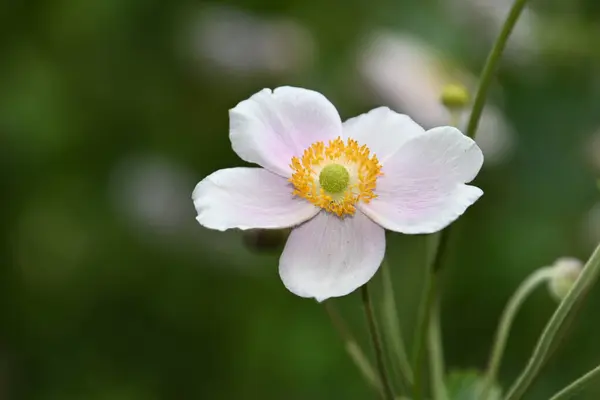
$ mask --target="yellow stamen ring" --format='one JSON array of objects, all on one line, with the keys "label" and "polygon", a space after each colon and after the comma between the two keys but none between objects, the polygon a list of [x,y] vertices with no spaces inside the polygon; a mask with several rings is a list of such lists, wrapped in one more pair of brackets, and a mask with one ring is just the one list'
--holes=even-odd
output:
[{"label": "yellow stamen ring", "polygon": [[355,205],[360,201],[367,203],[378,196],[374,193],[377,178],[382,175],[381,166],[376,156],[370,154],[370,150],[364,145],[360,147],[354,139],[347,139],[346,143],[340,138],[328,142],[327,146],[322,142],[316,142],[306,149],[301,157],[293,157],[290,166],[293,171],[290,181],[294,187],[293,194],[299,196],[324,209],[341,217],[345,215],[353,215],[356,210]]}]

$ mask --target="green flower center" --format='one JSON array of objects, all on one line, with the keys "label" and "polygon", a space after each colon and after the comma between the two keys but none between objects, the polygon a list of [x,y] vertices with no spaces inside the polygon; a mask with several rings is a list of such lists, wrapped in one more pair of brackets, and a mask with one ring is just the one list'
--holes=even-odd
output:
[{"label": "green flower center", "polygon": [[329,193],[336,194],[344,192],[347,188],[349,183],[350,178],[349,174],[347,170],[344,166],[337,164],[329,164],[322,169],[319,176],[319,182],[321,186],[325,191]]}]

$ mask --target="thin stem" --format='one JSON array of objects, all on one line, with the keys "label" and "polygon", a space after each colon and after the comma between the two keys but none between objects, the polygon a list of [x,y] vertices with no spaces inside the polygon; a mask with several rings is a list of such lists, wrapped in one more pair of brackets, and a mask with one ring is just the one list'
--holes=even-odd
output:
[{"label": "thin stem", "polygon": [[433,307],[431,314],[431,320],[429,326],[429,351],[430,359],[431,379],[433,391],[433,398],[436,400],[448,400],[448,395],[445,384],[445,366],[442,341],[439,304],[439,301],[435,301]]},{"label": "thin stem", "polygon": [[[522,11],[523,10],[527,0],[515,0],[507,18],[488,56],[482,71],[478,87],[466,131],[468,137],[475,138],[479,122],[487,96],[488,91],[498,64],[507,42]],[[445,260],[452,229],[452,225],[441,232],[437,249],[434,253],[432,264],[434,273],[440,270]],[[415,392],[417,400],[421,398],[419,371],[419,357],[417,357],[417,362],[415,365]],[[429,295],[433,298],[434,294]]]},{"label": "thin stem", "polygon": [[452,231],[452,225],[451,225],[439,233],[439,240],[434,252],[433,259],[432,264],[431,262],[433,272],[436,273],[440,270],[445,261],[445,260],[449,246],[450,235]]},{"label": "thin stem", "polygon": [[555,311],[552,317],[546,326],[527,365],[515,383],[511,388],[505,398],[507,400],[519,400],[524,394],[537,375],[547,357],[548,353],[555,345],[563,324],[567,318],[575,309],[577,304],[583,301],[589,291],[600,275],[600,244],[591,256],[574,285]]},{"label": "thin stem", "polygon": [[496,379],[502,360],[503,355],[513,322],[522,305],[532,292],[541,284],[547,281],[552,275],[552,267],[545,267],[535,271],[524,280],[507,303],[500,320],[496,334],[496,337],[491,354],[486,375],[481,394],[481,399],[486,399],[488,394]]},{"label": "thin stem", "polygon": [[[506,46],[508,40],[520,15],[523,10],[527,0],[516,0],[513,5],[499,35],[496,40],[487,58],[481,74],[479,84],[473,104],[466,131],[467,136],[474,139],[476,135],[479,122],[491,83],[499,61]],[[447,244],[449,239],[452,225],[441,232],[440,245],[433,262],[435,272],[440,269],[448,247]]]},{"label": "thin stem", "polygon": [[569,385],[553,396],[550,400],[566,400],[570,398],[578,392],[589,383],[593,379],[600,376],[600,365],[599,365]]},{"label": "thin stem", "polygon": [[420,400],[423,398],[422,377],[425,347],[424,343],[426,339],[429,326],[430,317],[436,296],[436,273],[435,265],[432,264],[434,258],[439,252],[440,247],[444,245],[443,231],[441,236],[437,234],[430,235],[426,237],[426,257],[425,264],[426,272],[424,286],[418,316],[416,329],[414,339],[412,360],[414,373],[414,394],[416,400]]},{"label": "thin stem", "polygon": [[329,300],[323,303],[324,307],[330,319],[332,324],[340,336],[344,343],[345,349],[367,382],[383,396],[383,390],[381,382],[375,370],[369,361],[367,357],[354,337],[340,314],[334,305],[332,300]]},{"label": "thin stem", "polygon": [[392,367],[397,366],[398,374],[402,381],[402,385],[405,389],[412,387],[414,376],[406,351],[400,324],[398,317],[391,273],[389,263],[384,259],[381,265],[383,285],[383,301],[382,305],[383,315],[382,321],[384,330],[384,338],[391,347],[394,353]]},{"label": "thin stem", "polygon": [[392,387],[386,371],[383,348],[379,332],[377,326],[373,310],[372,301],[369,292],[367,283],[361,287],[362,300],[370,334],[375,353],[379,373],[383,388],[383,397],[387,400],[394,400],[394,395]]},{"label": "thin stem", "polygon": [[459,110],[451,109],[450,112],[450,121],[449,121],[451,126],[456,127],[458,128],[460,124],[461,120],[461,113]]},{"label": "thin stem", "polygon": [[488,90],[490,86],[499,61],[509,38],[523,10],[527,0],[515,0],[507,18],[505,21],[500,33],[494,44],[492,49],[489,54],[485,64],[481,75],[478,89],[474,101],[469,121],[466,132],[467,136],[474,138],[477,131],[479,121],[486,99]]},{"label": "thin stem", "polygon": [[433,272],[428,272],[427,275],[420,312],[416,335],[414,339],[415,342],[414,347],[413,361],[415,377],[414,382],[415,399],[419,400],[423,398],[422,385],[422,375],[424,352],[425,348],[424,343],[429,327],[430,314],[435,298],[435,276]]}]

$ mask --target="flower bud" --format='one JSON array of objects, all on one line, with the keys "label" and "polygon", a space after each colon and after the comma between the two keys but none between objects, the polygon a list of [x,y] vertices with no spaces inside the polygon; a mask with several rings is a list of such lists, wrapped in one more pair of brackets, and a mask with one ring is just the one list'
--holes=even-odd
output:
[{"label": "flower bud", "polygon": [[440,98],[443,105],[450,110],[454,110],[461,109],[465,107],[469,104],[470,98],[468,91],[463,85],[459,84],[448,84],[442,89],[441,98]]},{"label": "flower bud", "polygon": [[568,293],[581,273],[583,266],[582,262],[578,259],[565,257],[566,258],[560,258],[556,260],[552,267],[553,272],[552,277],[548,280],[548,285],[551,296],[560,302]]}]

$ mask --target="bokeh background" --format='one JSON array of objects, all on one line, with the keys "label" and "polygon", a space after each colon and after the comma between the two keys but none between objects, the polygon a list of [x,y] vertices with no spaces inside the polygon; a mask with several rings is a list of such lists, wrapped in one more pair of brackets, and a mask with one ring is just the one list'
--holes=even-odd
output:
[{"label": "bokeh background", "polygon": [[[344,120],[382,104],[410,115],[426,127],[449,123],[450,116],[437,100],[444,84],[459,82],[474,89],[487,52],[510,6],[509,0],[359,0],[337,1],[297,0],[235,0],[224,2],[136,0],[4,0],[0,10],[0,400],[367,399],[373,396],[348,358],[321,305],[288,293],[277,276],[277,246],[256,246],[256,237],[236,232],[211,232],[197,225],[190,195],[196,183],[214,170],[242,164],[229,146],[227,109],[264,87],[292,85],[316,89],[333,101]],[[498,316],[511,293],[528,273],[565,255],[586,259],[600,238],[600,194],[595,183],[600,173],[600,5],[596,0],[534,0],[520,22],[503,60],[484,113],[478,140],[487,158],[477,183],[487,194],[460,220],[443,277],[443,327],[447,364],[453,369],[484,368]],[[594,291],[561,346],[525,398],[542,400],[600,361],[599,287]],[[423,270],[415,262],[424,238],[388,234],[389,252],[403,328],[410,349]],[[545,289],[540,289],[519,314],[500,377],[505,387],[517,376],[555,305]],[[358,294],[335,301],[366,350],[368,346]],[[582,394],[581,399],[599,398],[600,384]]]}]

